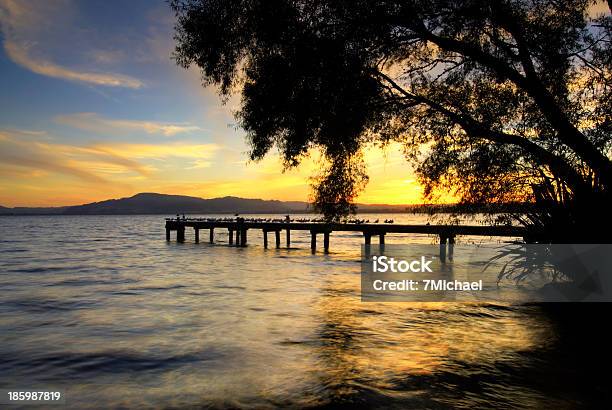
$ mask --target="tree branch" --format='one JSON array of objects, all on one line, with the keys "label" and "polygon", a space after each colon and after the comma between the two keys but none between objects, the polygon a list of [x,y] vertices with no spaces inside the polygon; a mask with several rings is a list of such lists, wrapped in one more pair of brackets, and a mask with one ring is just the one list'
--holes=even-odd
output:
[{"label": "tree branch", "polygon": [[437,45],[444,50],[457,52],[470,58],[492,69],[504,77],[510,80],[532,97],[550,124],[557,129],[560,141],[572,149],[577,154],[593,169],[601,176],[602,181],[608,186],[612,185],[612,163],[606,156],[590,143],[586,136],[577,129],[558,106],[555,99],[536,76],[531,64],[523,56],[527,76],[522,75],[504,61],[485,52],[478,47],[468,43],[453,39],[439,36],[428,30],[421,21],[416,30],[427,40]]},{"label": "tree branch", "polygon": [[496,143],[512,145],[519,147],[539,160],[548,165],[553,173],[565,179],[575,190],[582,189],[585,185],[584,179],[569,165],[565,161],[563,158],[559,157],[526,138],[516,135],[494,130],[482,123],[464,115],[457,113],[426,97],[409,92],[388,76],[380,71],[376,70],[375,75],[381,78],[389,84],[394,89],[405,97],[419,103],[427,106],[444,115],[463,128],[467,135],[477,138],[482,138]]}]

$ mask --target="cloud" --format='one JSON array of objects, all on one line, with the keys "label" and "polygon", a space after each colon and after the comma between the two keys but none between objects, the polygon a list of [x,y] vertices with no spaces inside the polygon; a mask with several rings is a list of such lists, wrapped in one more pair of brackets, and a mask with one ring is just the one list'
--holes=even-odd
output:
[{"label": "cloud", "polygon": [[206,160],[200,159],[196,159],[198,160],[193,161],[193,165],[190,167],[187,168],[189,169],[200,169],[209,168],[212,166],[212,162]]},{"label": "cloud", "polygon": [[142,131],[148,134],[160,134],[166,136],[173,136],[182,133],[197,131],[202,130],[199,127],[183,123],[170,123],[147,121],[112,119],[102,117],[95,113],[76,113],[74,114],[63,115],[55,117],[55,121],[61,124],[70,126],[75,128],[98,133]]},{"label": "cloud", "polygon": [[131,88],[136,89],[144,86],[143,81],[127,75],[71,68],[58,64],[43,56],[40,50],[50,49],[44,43],[46,39],[46,34],[56,28],[52,24],[63,17],[56,15],[61,12],[69,15],[67,11],[71,5],[65,0],[41,2],[35,4],[10,0],[0,0],[0,26],[4,39],[4,48],[8,57],[15,63],[31,71],[41,75],[72,81],[102,86]]},{"label": "cloud", "polygon": [[99,152],[104,152],[109,154],[118,156],[142,159],[151,159],[160,160],[170,158],[176,158],[198,160],[210,160],[220,148],[217,144],[193,144],[183,143],[161,144],[143,144],[121,143],[113,143],[111,144],[93,144],[90,148]]},{"label": "cloud", "polygon": [[108,181],[92,172],[88,171],[86,167],[82,168],[56,150],[50,150],[48,144],[43,144],[30,141],[22,141],[7,133],[0,133],[0,162],[4,165],[0,170],[0,174],[4,177],[13,175],[17,172],[30,171],[40,171],[71,176],[90,183],[99,184],[106,184]]},{"label": "cloud", "polygon": [[38,74],[72,81],[81,82],[97,85],[114,87],[141,88],[144,84],[138,79],[124,75],[107,73],[81,72],[61,66],[49,61],[32,57],[29,53],[30,47],[24,44],[20,44],[14,41],[9,40],[5,40],[4,45],[5,50],[9,58],[14,62]]},{"label": "cloud", "polygon": [[16,175],[41,175],[58,174],[72,177],[88,183],[97,184],[122,184],[124,179],[131,176],[142,178],[153,178],[157,168],[146,161],[176,158],[187,160],[189,165],[211,163],[219,147],[213,144],[187,144],[181,143],[156,145],[152,144],[92,144],[84,146],[76,146],[33,139],[20,132],[0,130],[0,177],[4,178]]}]

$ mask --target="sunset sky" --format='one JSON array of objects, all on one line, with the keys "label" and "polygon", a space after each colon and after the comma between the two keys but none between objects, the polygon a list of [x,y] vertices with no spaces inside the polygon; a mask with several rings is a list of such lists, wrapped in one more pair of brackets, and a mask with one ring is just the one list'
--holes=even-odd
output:
[{"label": "sunset sky", "polygon": [[[243,132],[235,128],[232,102],[222,106],[214,90],[201,87],[197,70],[186,71],[175,65],[171,58],[174,16],[165,1],[96,1],[46,0],[34,1],[0,0],[1,47],[0,55],[0,206],[42,206],[65,205],[129,196],[139,192],[154,192],[213,197],[229,195],[287,200],[306,200],[309,192],[308,179],[314,169],[312,162],[283,174],[277,156],[271,155],[261,163],[248,163]],[[412,203],[420,201],[420,190],[409,167],[397,149],[389,149],[385,152],[373,151],[368,154],[371,182],[359,201],[373,203]]]}]

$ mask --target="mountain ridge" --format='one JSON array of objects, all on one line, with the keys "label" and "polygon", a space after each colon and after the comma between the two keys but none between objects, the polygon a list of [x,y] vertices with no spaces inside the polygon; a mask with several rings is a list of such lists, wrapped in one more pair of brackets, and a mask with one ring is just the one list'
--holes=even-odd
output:
[{"label": "mountain ridge", "polygon": [[[32,215],[36,214],[59,215],[115,215],[146,214],[198,214],[269,213],[298,213],[313,212],[308,202],[298,201],[291,201],[269,200],[228,196],[207,199],[192,196],[164,194],[149,192],[142,192],[129,197],[93,202],[80,205],[56,207],[17,207],[9,208],[0,206],[0,214],[9,215]],[[364,211],[372,211],[372,209],[391,211],[405,211],[405,205],[358,205]]]}]

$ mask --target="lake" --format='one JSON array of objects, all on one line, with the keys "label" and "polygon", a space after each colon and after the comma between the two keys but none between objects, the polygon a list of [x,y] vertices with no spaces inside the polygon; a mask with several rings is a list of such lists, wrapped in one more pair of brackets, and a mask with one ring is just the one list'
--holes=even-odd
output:
[{"label": "lake", "polygon": [[[21,216],[0,218],[0,389],[53,388],[64,390],[68,409],[140,407],[152,408],[283,407],[470,408],[571,408],[595,406],[606,401],[607,381],[589,375],[591,366],[565,338],[554,316],[539,305],[520,306],[480,303],[363,303],[360,299],[360,245],[363,240],[357,233],[332,234],[331,254],[310,253],[310,234],[292,231],[292,249],[263,249],[261,232],[250,232],[248,248],[227,247],[227,233],[216,232],[217,244],[193,243],[193,233],[188,230],[186,243],[166,242],[163,216]],[[434,238],[415,235],[387,235],[387,243],[433,243]],[[396,223],[426,223],[426,215],[368,215],[364,218],[394,218]]]}]

